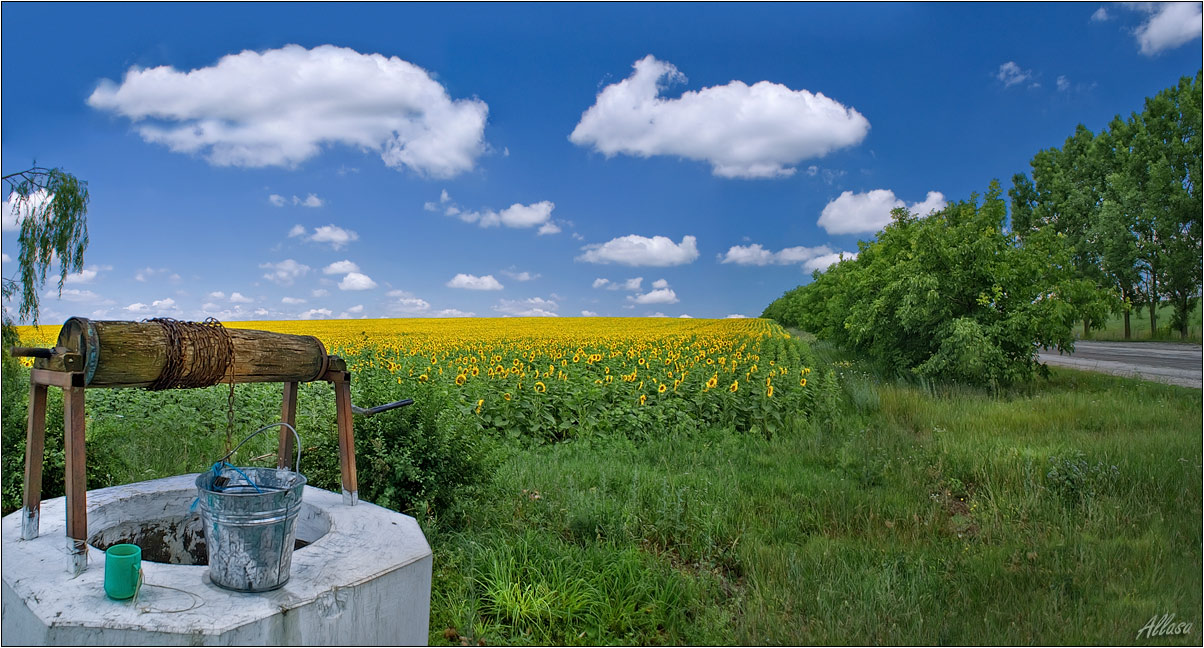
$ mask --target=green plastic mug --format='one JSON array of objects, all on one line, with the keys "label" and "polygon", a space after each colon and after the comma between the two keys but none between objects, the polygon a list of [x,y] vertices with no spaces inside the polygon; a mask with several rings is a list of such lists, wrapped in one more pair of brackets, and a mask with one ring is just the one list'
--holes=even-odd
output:
[{"label": "green plastic mug", "polygon": [[124,600],[132,598],[136,593],[141,583],[141,549],[138,545],[130,544],[117,544],[108,548],[105,553],[106,558],[105,565],[104,588],[107,595],[111,598],[117,600]]}]

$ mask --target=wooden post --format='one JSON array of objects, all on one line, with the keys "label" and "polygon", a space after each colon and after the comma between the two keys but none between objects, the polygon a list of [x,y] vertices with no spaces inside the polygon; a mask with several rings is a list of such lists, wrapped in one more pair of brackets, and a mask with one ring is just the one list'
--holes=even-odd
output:
[{"label": "wooden post", "polygon": [[27,437],[25,455],[25,468],[21,539],[30,540],[38,538],[40,523],[40,507],[44,450],[47,386],[31,379],[28,408]]},{"label": "wooden post", "polygon": [[[294,469],[295,465],[296,450],[294,446],[294,433],[282,425],[279,430],[278,453],[277,467]],[[296,429],[296,411],[298,391],[298,382],[284,382],[281,416],[281,420]]]},{"label": "wooden post", "polygon": [[71,386],[64,388],[65,465],[66,475],[65,483],[66,495],[66,529],[70,571],[77,575],[87,568],[86,468],[84,373],[71,373]]},{"label": "wooden post", "polygon": [[331,376],[336,398],[336,419],[339,436],[340,464],[342,479],[342,493],[344,505],[354,506],[358,501],[354,438],[352,419],[350,384],[350,374],[339,370]]}]

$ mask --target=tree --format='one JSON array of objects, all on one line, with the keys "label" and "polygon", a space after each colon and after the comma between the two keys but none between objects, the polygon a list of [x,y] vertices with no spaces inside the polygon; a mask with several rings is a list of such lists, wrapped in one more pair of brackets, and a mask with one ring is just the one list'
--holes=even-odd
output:
[{"label": "tree", "polygon": [[[86,216],[89,199],[87,184],[59,168],[40,167],[35,164],[32,168],[2,176],[3,181],[9,186],[12,213],[20,222],[18,263],[19,279],[3,278],[3,295],[5,300],[19,293],[18,320],[37,323],[39,307],[39,290],[45,284],[47,272],[54,261],[59,264],[59,295],[68,274],[83,270],[83,256],[88,243]],[[4,326],[7,331],[14,324],[10,314],[5,311]]]},{"label": "tree", "polygon": [[1066,237],[1047,228],[1033,232],[1022,241],[1004,227],[1008,211],[998,182],[993,182],[980,205],[978,195],[922,219],[902,208],[892,211],[892,220],[872,242],[860,242],[858,256],[815,275],[815,281],[783,296],[800,307],[774,303],[766,312],[798,314],[805,329],[841,346],[866,353],[895,372],[995,386],[1021,381],[1044,369],[1035,358],[1040,346],[1073,349],[1073,327],[1079,312],[1074,305],[1096,290],[1092,283],[1076,276],[1072,249]]}]

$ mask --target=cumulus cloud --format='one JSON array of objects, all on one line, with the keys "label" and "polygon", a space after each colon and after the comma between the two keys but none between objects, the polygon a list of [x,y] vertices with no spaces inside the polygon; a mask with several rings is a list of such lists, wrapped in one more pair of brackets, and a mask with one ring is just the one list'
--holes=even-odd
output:
[{"label": "cumulus cloud", "polygon": [[830,253],[831,249],[825,245],[814,247],[797,246],[784,249],[776,253],[769,250],[758,244],[754,243],[746,246],[732,246],[724,255],[720,255],[720,262],[727,264],[764,266],[769,265],[790,265],[804,262],[809,259],[820,255]]},{"label": "cumulus cloud", "polygon": [[1101,6],[1093,13],[1090,20],[1093,22],[1103,22],[1109,20],[1110,17],[1105,7]]},{"label": "cumulus cloud", "polygon": [[593,311],[587,310],[581,310],[581,317],[597,317],[598,313]]},{"label": "cumulus cloud", "polygon": [[673,290],[667,287],[661,287],[646,293],[628,297],[627,300],[637,304],[668,304],[677,303],[679,300]]},{"label": "cumulus cloud", "polygon": [[604,288],[608,290],[616,290],[637,291],[641,288],[643,277],[636,277],[630,278],[622,282],[614,282],[605,278],[596,278],[592,284],[593,288]]},{"label": "cumulus cloud", "polygon": [[330,309],[324,308],[320,308],[316,309],[311,309],[301,313],[297,316],[301,319],[310,319],[326,317],[331,317],[333,313]]},{"label": "cumulus cloud", "polygon": [[445,309],[431,313],[431,317],[442,317],[446,318],[461,317],[475,317],[475,313],[458,310],[458,309],[451,308],[449,309]]},{"label": "cumulus cloud", "polygon": [[138,313],[145,312],[150,309],[146,304],[139,302],[135,302],[125,307],[125,310],[134,313]]},{"label": "cumulus cloud", "polygon": [[90,283],[98,276],[101,271],[113,270],[111,265],[101,266],[94,265],[85,268],[78,273],[68,274],[64,281],[67,284],[85,284]]},{"label": "cumulus cloud", "polygon": [[539,227],[538,234],[542,235],[558,233],[561,229],[550,219],[555,203],[546,200],[526,205],[516,203],[498,212],[492,209],[472,210],[464,209],[452,201],[447,191],[443,190],[438,204],[429,201],[424,204],[424,210],[435,212],[441,211],[447,216],[455,217],[465,222],[474,223],[483,228],[503,226],[510,228],[521,229]]},{"label": "cumulus cloud", "polygon": [[416,297],[401,297],[390,304],[390,310],[396,313],[407,314],[416,314],[428,312],[431,307],[427,301]]},{"label": "cumulus cloud", "polygon": [[349,260],[342,260],[330,264],[323,269],[323,273],[328,275],[341,274],[345,274],[353,272],[358,272],[360,269],[358,265]]},{"label": "cumulus cloud", "polygon": [[[878,189],[856,195],[850,191],[846,191],[825,206],[818,221],[818,225],[822,227],[830,234],[846,234],[866,232],[876,232],[891,222],[890,210],[907,205],[896,197],[892,190]],[[920,216],[927,216],[933,211],[938,211],[944,208],[946,204],[943,194],[936,191],[929,191],[925,200],[911,205],[908,210]]]},{"label": "cumulus cloud", "polygon": [[306,303],[305,299],[286,296],[281,299],[281,303],[289,305],[297,305],[301,304]]},{"label": "cumulus cloud", "polygon": [[997,73],[996,78],[1003,83],[1005,88],[1022,83],[1031,78],[1031,70],[1026,70],[1022,69],[1012,60],[1000,65]]},{"label": "cumulus cloud", "polygon": [[487,275],[479,277],[475,275],[460,273],[447,282],[446,286],[454,288],[459,288],[471,290],[502,290],[504,286],[491,275]]},{"label": "cumulus cloud", "polygon": [[559,317],[554,311],[558,309],[558,303],[537,297],[523,300],[511,300],[501,299],[493,310],[506,316],[525,317]]},{"label": "cumulus cloud", "polygon": [[301,199],[296,196],[293,196],[293,204],[313,208],[321,207],[324,203],[324,201],[314,194],[310,192],[305,199]]},{"label": "cumulus cloud", "polygon": [[1063,75],[1059,75],[1056,80],[1056,86],[1058,91],[1064,92],[1068,90],[1071,86],[1070,82],[1067,77]]},{"label": "cumulus cloud", "polygon": [[620,153],[636,156],[671,155],[710,163],[714,175],[731,178],[767,178],[793,175],[798,161],[822,156],[834,150],[861,143],[869,129],[869,122],[859,113],[819,93],[793,89],[764,80],[750,86],[740,81],[686,92],[676,99],[661,98],[661,92],[671,83],[687,81],[674,65],[649,55],[633,64],[634,72],[626,79],[606,87],[596,96],[596,102],[583,115],[568,139],[579,146],[590,146],[609,157]]},{"label": "cumulus cloud", "polygon": [[277,263],[266,263],[260,264],[260,268],[269,270],[269,272],[263,275],[264,278],[280,285],[290,285],[298,278],[306,274],[311,268],[292,259],[287,259]]},{"label": "cumulus cloud", "polygon": [[140,282],[147,282],[157,277],[161,277],[165,275],[169,281],[176,282],[182,279],[178,273],[172,273],[170,269],[166,268],[156,268],[146,267],[136,272],[134,279]]},{"label": "cumulus cloud", "polygon": [[856,258],[859,253],[853,252],[836,252],[811,259],[804,263],[804,269],[809,272],[817,270],[825,271],[832,265],[843,260],[851,260]]},{"label": "cumulus cloud", "polygon": [[63,301],[88,303],[97,302],[108,301],[92,291],[68,288],[64,288],[59,296]]},{"label": "cumulus cloud", "polygon": [[295,44],[261,52],[245,51],[224,56],[212,66],[184,72],[166,65],[152,68],[130,67],[120,84],[104,79],[86,101],[90,106],[130,118],[144,141],[166,145],[171,151],[202,155],[213,165],[252,167],[275,166],[293,167],[318,154],[325,145],[340,144],[377,152],[385,164],[395,169],[408,168],[420,174],[445,178],[470,170],[484,149],[483,134],[489,107],[478,99],[451,100],[446,90],[423,69],[401,59],[326,44],[309,50]]},{"label": "cumulus cloud", "polygon": [[353,231],[344,229],[332,224],[330,225],[317,227],[314,232],[308,239],[318,243],[328,243],[337,251],[350,242],[358,239],[358,234]]},{"label": "cumulus cloud", "polygon": [[15,192],[10,193],[7,200],[0,207],[2,211],[2,223],[0,227],[3,231],[15,231],[20,228],[20,224],[28,215],[37,213],[52,201],[54,194],[49,194],[43,189],[39,189],[23,199]]},{"label": "cumulus cloud", "polygon": [[298,224],[293,226],[290,230],[288,234],[288,238],[293,238],[301,236],[305,236],[307,232],[307,228],[302,225]]},{"label": "cumulus cloud", "polygon": [[244,296],[238,292],[233,292],[229,298],[232,303],[252,303],[253,299]]},{"label": "cumulus cloud", "polygon": [[[272,194],[268,198],[270,203],[274,206],[279,207],[284,207],[286,200],[283,195],[276,194]],[[302,233],[304,230],[302,228]]]},{"label": "cumulus cloud", "polygon": [[1202,19],[1201,2],[1160,2],[1158,3],[1130,3],[1129,7],[1146,13],[1150,16],[1135,31],[1141,54],[1148,56],[1154,56],[1165,50],[1176,48],[1194,39],[1202,37]]},{"label": "cumulus cloud", "polygon": [[356,291],[372,289],[377,286],[376,282],[366,275],[358,272],[350,272],[339,282],[338,286],[341,290],[348,291]]},{"label": "cumulus cloud", "polygon": [[636,235],[629,235],[613,239],[603,244],[591,244],[583,247],[584,253],[576,258],[580,261],[603,264],[614,263],[632,266],[655,266],[659,267],[681,265],[693,262],[698,256],[695,236],[685,235],[680,244],[676,244],[669,238],[662,236],[656,236],[649,238]]}]

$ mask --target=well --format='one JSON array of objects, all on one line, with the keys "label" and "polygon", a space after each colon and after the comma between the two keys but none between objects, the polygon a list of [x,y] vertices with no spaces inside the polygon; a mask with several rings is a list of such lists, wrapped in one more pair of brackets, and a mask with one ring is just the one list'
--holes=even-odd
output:
[{"label": "well", "polygon": [[[346,506],[341,495],[306,485],[298,521],[289,582],[275,591],[247,595],[218,587],[209,580],[203,534],[196,513],[189,510],[196,495],[196,473],[88,492],[89,537],[88,568],[75,577],[63,569],[66,505],[64,497],[42,502],[42,535],[22,541],[20,511],[2,518],[2,631],[5,645],[419,645],[427,643],[432,552],[414,519],[368,503]],[[103,594],[104,547],[129,540],[143,546],[145,585],[135,601],[112,601]]]}]

